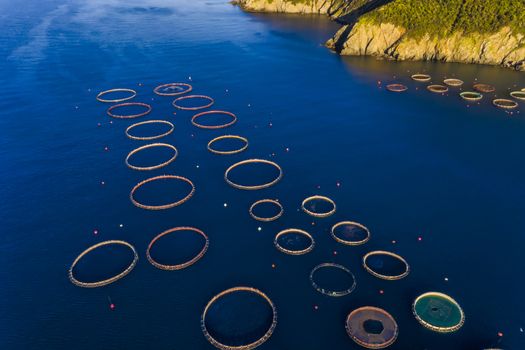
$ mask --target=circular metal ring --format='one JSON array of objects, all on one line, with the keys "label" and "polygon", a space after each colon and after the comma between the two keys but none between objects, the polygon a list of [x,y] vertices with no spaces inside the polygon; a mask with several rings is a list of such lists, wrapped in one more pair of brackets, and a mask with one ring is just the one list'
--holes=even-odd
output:
[{"label": "circular metal ring", "polygon": [[448,92],[449,90],[447,86],[436,84],[431,85],[427,86],[427,88],[430,92],[443,94],[444,93]]},{"label": "circular metal ring", "polygon": [[445,79],[443,82],[447,85],[453,87],[459,87],[463,85],[464,83],[462,80],[453,78],[448,78],[450,79]]},{"label": "circular metal ring", "polygon": [[[187,96],[182,96],[175,99],[172,103],[173,106],[181,110],[198,110],[207,108],[213,105],[214,103],[214,99],[208,96],[204,95],[185,95]],[[194,98],[199,98],[206,99],[210,101],[208,104],[195,107],[188,107],[180,106],[176,103],[178,102],[189,99],[196,99]]]},{"label": "circular metal ring", "polygon": [[[278,200],[268,199],[263,199],[255,202],[250,206],[249,211],[250,216],[256,220],[264,222],[268,222],[276,220],[281,217],[284,211],[284,209],[282,205]],[[263,203],[271,203],[279,207],[280,210],[279,213],[274,216],[270,217],[261,217],[254,214],[253,211],[256,206]]]},{"label": "circular metal ring", "polygon": [[[394,318],[386,311],[377,307],[365,306],[352,311],[347,317],[345,325],[346,330],[351,339],[361,346],[370,349],[383,349],[393,344],[396,340],[398,336],[398,326]],[[381,324],[381,332],[377,333],[367,331],[365,327],[366,322],[377,322]]]},{"label": "circular metal ring", "polygon": [[[227,183],[233,187],[244,190],[257,190],[267,188],[275,184],[280,181],[283,175],[282,169],[277,163],[270,161],[262,159],[249,159],[242,161],[238,162],[230,166],[225,172],[224,178]],[[248,164],[252,164],[254,163],[259,163],[271,165],[279,170],[279,175],[275,179],[270,182],[264,184],[258,185],[243,185],[237,184],[229,180],[228,176],[231,171],[232,170],[242,165]]]},{"label": "circular metal ring", "polygon": [[[209,240],[207,235],[202,231],[196,228],[190,227],[176,227],[165,231],[156,236],[149,244],[147,248],[146,255],[149,262],[154,266],[160,269],[167,270],[171,271],[184,269],[192,265],[202,258],[205,254],[209,246]],[[181,264],[172,265],[168,265],[162,264],[156,261],[151,255],[151,249],[156,242],[163,236],[179,231],[190,231],[195,232],[200,235],[205,239],[205,243],[203,247],[197,255],[191,259]]]},{"label": "circular metal ring", "polygon": [[[256,348],[262,344],[270,338],[277,324],[277,311],[275,306],[270,298],[266,294],[259,290],[251,287],[246,287],[240,286],[238,287],[230,288],[218,294],[211,299],[206,306],[201,317],[201,328],[206,339],[215,347],[224,350],[247,350]],[[272,310],[273,316],[271,325],[264,335],[257,340],[249,344],[234,346],[221,343],[215,339],[213,337],[209,332],[206,326],[206,316],[212,304],[225,295],[240,291],[249,292],[254,293],[263,298],[268,303]]]},{"label": "circular metal ring", "polygon": [[477,83],[473,85],[473,87],[476,91],[484,93],[490,93],[495,91],[496,90],[494,86],[487,84]]},{"label": "circular metal ring", "polygon": [[[444,333],[448,333],[456,331],[462,327],[465,320],[465,316],[463,311],[459,304],[451,297],[445,294],[437,292],[427,292],[416,298],[412,306],[412,310],[414,315],[420,324],[427,328],[436,332]],[[457,314],[458,320],[446,326],[443,325],[444,321],[443,319],[451,316],[453,311]],[[441,323],[439,325],[431,322],[434,321]],[[418,310],[419,306],[423,308],[423,310]],[[427,317],[422,314],[425,313]]]},{"label": "circular metal ring", "polygon": [[469,91],[465,91],[460,93],[461,98],[468,101],[480,101],[483,97],[483,95],[481,93]]},{"label": "circular metal ring", "polygon": [[[379,251],[373,251],[366,254],[363,258],[363,266],[367,272],[378,278],[386,280],[399,280],[409,275],[410,269],[409,265],[405,259],[399,255],[391,252],[377,250]],[[384,275],[377,272],[370,268],[367,264],[367,259],[371,256],[375,255],[384,255],[392,257],[402,262],[405,266],[405,271],[398,275]]]},{"label": "circular metal ring", "polygon": [[497,99],[493,100],[493,105],[499,108],[506,109],[514,109],[518,107],[519,106],[517,102],[509,99]]},{"label": "circular metal ring", "polygon": [[[108,103],[116,103],[126,101],[134,98],[137,94],[138,93],[134,90],[125,88],[116,88],[114,89],[106,90],[99,93],[96,97],[97,100],[101,102]],[[114,92],[124,92],[131,93],[131,95],[123,98],[117,99],[103,99],[102,97],[105,95]]]},{"label": "circular metal ring", "polygon": [[[83,251],[73,262],[69,269],[68,274],[70,281],[74,284],[80,287],[90,288],[101,287],[112,283],[122,278],[131,272],[137,263],[138,261],[138,255],[134,247],[130,244],[124,241],[118,240],[108,240],[94,245]],[[133,254],[133,260],[129,266],[125,270],[114,276],[110,278],[104,280],[93,282],[83,282],[78,280],[74,277],[73,270],[76,265],[82,258],[92,251],[98,248],[104,246],[111,245],[113,244],[118,245],[122,245],[126,247],[130,248]]]},{"label": "circular metal ring", "polygon": [[[172,208],[180,205],[184,203],[190,199],[193,195],[195,191],[195,187],[191,180],[181,176],[173,175],[161,175],[143,180],[133,187],[130,193],[130,199],[133,204],[138,207],[143,209],[152,210],[160,210]],[[191,190],[185,197],[180,200],[168,204],[160,205],[146,205],[139,202],[135,200],[134,195],[137,190],[144,185],[151,182],[163,179],[171,179],[180,180],[187,183],[191,186]]]},{"label": "circular metal ring", "polygon": [[[314,195],[303,200],[301,206],[302,210],[306,213],[314,217],[320,218],[324,218],[333,215],[336,211],[336,205],[334,201],[326,196]],[[319,200],[324,201],[330,203],[333,207],[334,208],[327,212],[320,212],[322,213],[314,212],[309,210],[304,206],[309,202],[314,200]]]},{"label": "circular metal ring", "polygon": [[[313,250],[315,245],[315,241],[312,235],[307,232],[303,230],[294,228],[289,228],[291,229],[286,229],[281,231],[275,236],[274,240],[274,244],[277,249],[282,252],[286,254],[293,255],[303,255],[308,253]],[[290,233],[294,233],[302,235],[308,238],[312,242],[307,248],[300,250],[291,250],[285,248],[279,244],[278,239],[282,236]]]},{"label": "circular metal ring", "polygon": [[[114,105],[108,108],[107,113],[107,114],[111,117],[119,119],[131,119],[141,117],[146,115],[150,113],[152,109],[151,105],[145,103],[137,102],[129,102],[125,103],[122,103]],[[142,113],[126,115],[120,115],[112,113],[113,110],[120,107],[125,107],[127,106],[136,106],[145,107],[146,111],[142,112]]]},{"label": "circular metal ring", "polygon": [[414,80],[420,82],[427,82],[431,80],[431,76],[427,74],[414,74],[410,77]]},{"label": "circular metal ring", "polygon": [[386,86],[387,90],[391,91],[392,92],[404,92],[408,90],[408,88],[406,85],[400,84],[390,84]]},{"label": "circular metal ring", "polygon": [[[126,136],[131,139],[136,140],[152,140],[161,138],[170,134],[174,131],[174,126],[171,122],[163,120],[149,120],[130,125],[125,131]],[[130,131],[134,128],[142,125],[146,125],[149,124],[162,124],[169,125],[170,129],[166,132],[161,134],[151,136],[141,137],[130,134]]]},{"label": "circular metal ring", "polygon": [[[176,159],[178,155],[178,151],[176,147],[172,145],[164,143],[151,143],[153,144],[148,144],[137,148],[133,150],[129,153],[125,159],[125,164],[130,168],[136,170],[142,171],[146,171],[158,169],[163,167],[171,163]],[[174,151],[174,155],[166,161],[156,165],[143,167],[130,164],[129,161],[130,157],[139,152],[143,150],[152,148],[156,148],[159,147],[163,147],[168,148]]]},{"label": "circular metal ring", "polygon": [[[153,92],[158,95],[163,96],[176,96],[184,94],[189,92],[192,91],[192,87],[190,84],[182,83],[170,83],[166,84],[163,84],[158,86],[154,88]],[[162,92],[159,91],[164,88],[168,88],[170,87],[175,87],[180,88],[178,87],[187,88],[180,91],[168,93]]]},{"label": "circular metal ring", "polygon": [[[236,123],[237,119],[236,115],[227,111],[213,110],[211,111],[207,111],[199,113],[195,115],[191,118],[191,123],[195,126],[199,128],[206,129],[219,129],[228,127]],[[229,116],[233,118],[232,119],[231,121],[227,123],[218,125],[212,125],[210,126],[197,123],[196,120],[200,117],[205,115],[209,115],[210,114],[224,114]]]},{"label": "circular metal ring", "polygon": [[[310,279],[311,283],[315,290],[316,290],[322,294],[333,297],[339,297],[347,295],[351,293],[355,290],[356,286],[356,281],[355,277],[351,271],[347,268],[341,265],[333,263],[322,263],[313,268],[310,274]],[[315,272],[323,268],[335,268],[343,271],[349,275],[352,279],[353,283],[350,287],[344,290],[334,291],[325,289],[320,286],[315,282],[314,277]]]},{"label": "circular metal ring", "polygon": [[[248,148],[248,140],[247,138],[236,135],[224,135],[215,138],[209,141],[207,145],[207,148],[210,152],[221,155],[229,155],[236,154],[242,152]],[[216,142],[221,140],[225,140],[226,139],[231,139],[240,140],[244,142],[245,144],[241,148],[229,151],[220,151],[212,148],[212,144]]]},{"label": "circular metal ring", "polygon": [[[338,242],[343,244],[352,246],[356,246],[364,244],[369,241],[371,235],[369,229],[365,226],[359,223],[351,221],[342,221],[332,226],[331,230],[331,234],[334,239]],[[352,241],[344,239],[341,238],[336,235],[335,230],[339,227],[344,225],[351,225],[363,230],[367,233],[367,235],[364,239],[357,241]]]}]

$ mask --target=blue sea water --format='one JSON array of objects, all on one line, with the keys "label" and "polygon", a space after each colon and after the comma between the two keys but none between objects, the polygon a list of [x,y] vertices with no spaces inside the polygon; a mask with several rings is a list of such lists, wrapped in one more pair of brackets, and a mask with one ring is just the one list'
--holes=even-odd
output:
[{"label": "blue sea water", "polygon": [[[382,307],[394,316],[399,326],[399,338],[390,349],[520,349],[525,348],[524,261],[525,233],[525,108],[511,115],[492,106],[490,93],[480,104],[468,105],[453,92],[445,96],[432,94],[408,77],[414,72],[427,72],[438,82],[446,77],[460,77],[469,86],[476,80],[496,85],[498,97],[525,85],[524,74],[495,67],[456,64],[379,61],[373,58],[341,58],[322,46],[338,27],[326,18],[248,14],[222,0],[193,1],[189,0],[68,0],[26,1],[0,0],[0,282],[0,349],[211,349],[200,329],[200,314],[211,296],[238,284],[257,287],[273,299],[278,311],[278,324],[274,334],[260,349],[359,349],[344,331],[345,316],[363,305]],[[181,153],[173,163],[162,169],[144,173],[127,168],[123,162],[129,151],[146,143],[128,139],[123,130],[135,121],[111,120],[105,113],[107,106],[94,99],[99,91],[116,87],[137,89],[135,100],[152,104],[153,112],[139,120],[164,119],[174,123],[175,131],[159,141],[175,145]],[[123,239],[136,246],[140,259],[135,269],[125,278],[104,288],[84,289],[71,285],[66,272],[77,255],[92,244],[109,239]],[[195,226],[207,233],[211,245],[202,260],[182,271],[160,271],[149,264],[145,256],[147,244],[159,233],[174,226]],[[157,96],[151,91],[157,85],[177,81],[192,83],[195,93],[213,96],[216,108],[236,113],[239,122],[227,130],[202,130],[190,125],[191,112],[174,110],[170,98]],[[196,193],[185,205],[165,211],[146,211],[131,205],[128,192],[139,180],[166,173],[188,177],[195,183]],[[427,290],[448,293],[463,306],[467,322],[457,333],[444,335],[430,332],[417,323],[410,310],[413,299]],[[230,164],[248,158],[265,158],[276,162],[283,168],[284,178],[275,186],[259,191],[240,191],[227,185],[222,176]],[[336,262],[349,268],[358,280],[354,293],[337,299],[324,296],[313,289],[308,278],[311,268],[323,262]],[[360,265],[363,254],[378,249],[399,253],[410,263],[411,274],[401,281],[382,281],[368,274]],[[312,252],[303,256],[287,256],[273,247],[275,233],[290,226],[311,231],[317,244]],[[364,223],[372,233],[371,241],[360,247],[344,247],[329,236],[330,226],[343,219]],[[207,151],[206,144],[212,138],[229,132],[249,138],[249,150],[233,156],[217,156]],[[261,198],[279,198],[285,209],[283,217],[272,223],[258,223],[247,214],[250,204]],[[299,210],[302,199],[315,194],[327,195],[338,204],[335,216],[315,220]],[[406,83],[410,90],[403,94],[387,93],[384,84],[399,81]],[[168,191],[158,188],[147,194],[152,201],[172,198]],[[165,161],[166,153],[150,155]],[[110,311],[109,300],[117,307]]]}]

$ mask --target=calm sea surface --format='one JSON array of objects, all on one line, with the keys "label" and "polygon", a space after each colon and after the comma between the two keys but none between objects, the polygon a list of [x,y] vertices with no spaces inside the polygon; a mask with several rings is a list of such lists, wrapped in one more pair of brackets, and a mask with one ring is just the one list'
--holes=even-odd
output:
[{"label": "calm sea surface", "polygon": [[[363,305],[379,306],[392,314],[399,324],[399,339],[390,349],[525,349],[524,259],[525,237],[525,107],[511,115],[492,107],[490,94],[478,105],[469,106],[452,92],[446,96],[435,95],[408,78],[414,72],[428,72],[437,83],[445,77],[460,77],[470,86],[475,79],[496,85],[498,96],[506,96],[509,88],[525,87],[525,74],[497,68],[454,64],[384,62],[369,58],[340,58],[322,46],[338,27],[324,18],[248,14],[222,0],[96,0],[0,1],[0,349],[212,349],[200,330],[200,315],[208,300],[219,291],[241,284],[260,288],[274,300],[279,316],[275,333],[260,349],[359,349],[344,331],[345,316]],[[116,87],[137,89],[136,101],[151,103],[153,112],[140,120],[165,119],[175,123],[174,133],[158,141],[175,145],[181,154],[169,167],[148,172],[133,171],[123,164],[127,153],[145,142],[127,139],[123,130],[135,121],[112,120],[104,113],[108,105],[95,101],[97,92]],[[125,278],[104,288],[84,289],[71,284],[66,274],[74,258],[87,247],[108,239],[123,239],[135,245],[140,257],[137,267]],[[186,225],[201,228],[210,238],[209,250],[201,260],[186,270],[169,272],[156,269],[146,260],[145,249],[152,238],[167,228]],[[197,129],[190,124],[191,112],[174,110],[170,98],[153,95],[155,85],[178,81],[192,83],[195,93],[215,97],[215,108],[234,112],[240,120],[226,131]],[[131,205],[128,192],[140,180],[165,173],[186,176],[196,184],[195,196],[182,206],[164,211],[146,211]],[[417,323],[410,310],[413,299],[425,291],[441,291],[454,297],[464,308],[467,323],[457,333],[445,335],[430,332]],[[277,185],[261,191],[240,191],[225,184],[223,172],[231,163],[248,158],[266,158],[280,163],[285,176]],[[309,271],[321,262],[336,262],[351,269],[358,284],[353,294],[339,298],[324,297],[310,286]],[[368,274],[360,265],[363,254],[378,249],[400,253],[411,265],[411,274],[401,281],[382,281]],[[316,248],[305,256],[288,256],[276,250],[272,242],[277,231],[291,226],[308,230],[315,237]],[[365,223],[373,234],[370,242],[357,248],[340,245],[329,235],[330,226],[343,219]],[[249,138],[249,150],[233,156],[217,156],[205,150],[209,139],[229,132]],[[284,217],[272,223],[259,223],[248,216],[249,204],[261,198],[279,198],[285,209]],[[299,210],[302,199],[313,194],[328,195],[338,204],[333,217],[315,220]],[[127,264],[126,254],[119,251],[113,261],[106,256],[82,272],[95,278]],[[395,81],[405,82],[410,90],[403,94],[387,93],[382,85]],[[140,194],[153,203],[160,198],[174,198],[161,189]],[[168,155],[152,150],[149,156],[133,160],[152,164]],[[183,195],[183,187],[173,189],[177,198]],[[117,309],[109,310],[110,299]]]}]

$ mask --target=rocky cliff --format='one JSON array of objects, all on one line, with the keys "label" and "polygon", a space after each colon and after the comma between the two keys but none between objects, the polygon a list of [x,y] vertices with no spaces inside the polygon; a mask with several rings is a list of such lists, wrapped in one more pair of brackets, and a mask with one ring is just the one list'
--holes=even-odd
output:
[{"label": "rocky cliff", "polygon": [[327,42],[327,46],[343,55],[370,55],[397,60],[431,60],[499,65],[519,70],[525,71],[525,0],[519,0],[382,0],[328,0],[324,1],[312,0],[240,0],[244,7],[253,10],[261,11],[327,14],[338,21],[346,24]]}]

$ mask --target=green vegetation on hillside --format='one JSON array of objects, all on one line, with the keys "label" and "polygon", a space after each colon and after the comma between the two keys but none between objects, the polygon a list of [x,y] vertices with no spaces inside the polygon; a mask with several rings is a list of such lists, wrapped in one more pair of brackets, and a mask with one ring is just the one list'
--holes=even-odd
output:
[{"label": "green vegetation on hillside", "polygon": [[505,26],[509,26],[516,31],[525,34],[525,0],[396,0],[364,15],[361,20],[376,23],[391,23],[408,29],[410,35],[418,36],[427,33],[439,35],[446,35],[456,31],[487,33],[494,32]]}]

